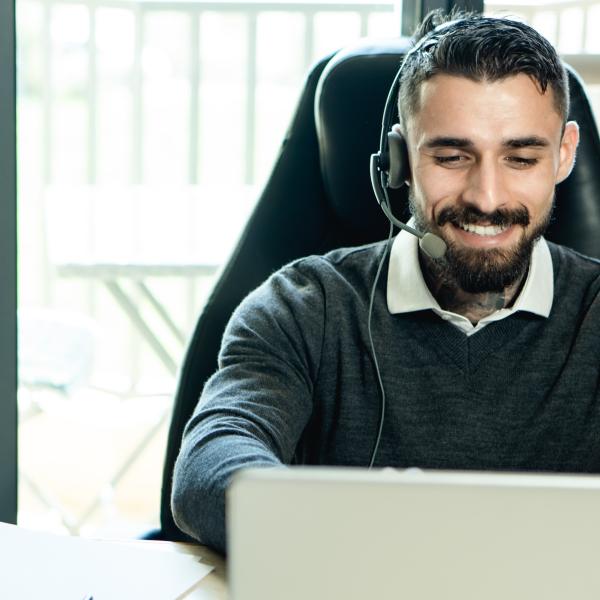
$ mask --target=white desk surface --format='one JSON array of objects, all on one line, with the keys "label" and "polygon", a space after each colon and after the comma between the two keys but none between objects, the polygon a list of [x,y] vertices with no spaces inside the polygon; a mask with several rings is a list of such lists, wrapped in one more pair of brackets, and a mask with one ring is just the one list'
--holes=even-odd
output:
[{"label": "white desk surface", "polygon": [[183,543],[169,542],[143,541],[133,541],[127,543],[138,544],[151,544],[177,552],[189,553],[199,557],[202,563],[212,566],[214,570],[201,580],[198,583],[195,587],[180,598],[187,600],[226,600],[227,596],[226,571],[226,565],[223,557],[210,549],[204,546]]},{"label": "white desk surface", "polygon": [[80,600],[83,594],[91,594],[98,600],[127,600],[150,597],[157,600],[225,600],[227,596],[224,559],[207,547],[191,544],[157,541],[93,539],[53,534],[0,522],[0,559],[3,569],[0,579],[0,597],[15,600],[30,600],[39,596],[53,600]]}]

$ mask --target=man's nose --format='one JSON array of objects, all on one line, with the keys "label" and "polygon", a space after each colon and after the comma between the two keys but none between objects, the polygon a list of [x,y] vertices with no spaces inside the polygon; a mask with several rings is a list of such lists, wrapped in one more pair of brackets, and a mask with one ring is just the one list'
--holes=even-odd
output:
[{"label": "man's nose", "polygon": [[466,181],[467,184],[463,194],[463,200],[467,203],[474,206],[484,213],[489,214],[493,212],[505,203],[505,196],[500,166],[491,160],[484,159],[479,161],[471,168]]}]

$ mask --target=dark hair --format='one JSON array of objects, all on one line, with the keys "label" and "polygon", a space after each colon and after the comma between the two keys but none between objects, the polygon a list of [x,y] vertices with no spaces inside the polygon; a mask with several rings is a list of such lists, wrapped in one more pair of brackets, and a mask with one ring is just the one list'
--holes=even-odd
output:
[{"label": "dark hair", "polygon": [[438,73],[466,77],[475,81],[497,81],[513,75],[526,74],[537,83],[543,94],[549,86],[553,93],[555,108],[565,124],[569,110],[569,90],[567,73],[553,46],[541,35],[529,25],[504,18],[485,17],[477,14],[453,13],[446,15],[437,9],[427,15],[415,33],[413,49],[407,54],[402,68],[398,105],[401,125],[404,130],[406,119],[418,110],[419,90],[421,84]]}]

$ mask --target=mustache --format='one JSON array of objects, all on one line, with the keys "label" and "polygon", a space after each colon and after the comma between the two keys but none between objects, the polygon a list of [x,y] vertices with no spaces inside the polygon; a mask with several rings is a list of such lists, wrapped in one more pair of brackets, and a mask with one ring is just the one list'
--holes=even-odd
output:
[{"label": "mustache", "polygon": [[440,227],[448,223],[458,226],[468,224],[476,225],[481,224],[504,227],[515,225],[527,226],[530,222],[529,214],[526,208],[522,207],[516,209],[510,210],[497,209],[491,213],[486,213],[473,206],[468,205],[463,207],[456,207],[450,206],[443,209],[439,214],[436,220],[436,224]]}]

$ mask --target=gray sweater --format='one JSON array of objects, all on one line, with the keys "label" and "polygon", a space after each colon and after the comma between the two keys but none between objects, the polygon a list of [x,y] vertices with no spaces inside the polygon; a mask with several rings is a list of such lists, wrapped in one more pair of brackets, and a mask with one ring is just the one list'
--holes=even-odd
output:
[{"label": "gray sweater", "polygon": [[[549,243],[554,267],[554,303],[548,320],[523,311],[493,323],[469,337],[430,311],[391,315],[386,306],[386,276],[381,277],[375,299],[372,326],[375,345],[387,399],[384,427],[375,466],[579,472],[600,472],[600,262]],[[289,463],[367,466],[376,436],[380,406],[380,396],[368,342],[367,321],[369,294],[383,247],[381,243],[298,260],[277,272],[244,300],[232,317],[224,335],[217,372],[207,382],[195,413],[187,426],[174,475],[172,506],[177,526],[204,543],[225,550],[225,492],[233,472],[244,466],[276,466]]]}]

